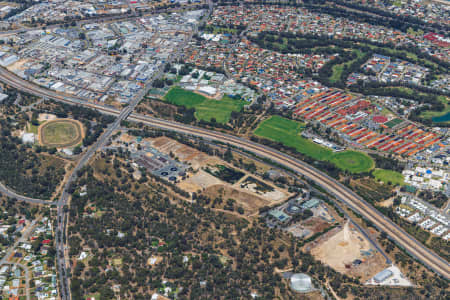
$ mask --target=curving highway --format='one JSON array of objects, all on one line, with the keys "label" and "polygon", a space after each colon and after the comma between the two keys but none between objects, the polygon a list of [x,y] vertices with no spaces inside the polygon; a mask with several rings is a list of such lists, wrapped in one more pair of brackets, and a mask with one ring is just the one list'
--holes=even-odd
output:
[{"label": "curving highway", "polygon": [[[121,111],[89,102],[85,99],[55,92],[33,84],[11,73],[4,68],[0,68],[0,80],[22,91],[39,96],[74,105],[81,105],[95,109],[103,113],[118,116],[117,120],[88,151],[77,165],[82,167],[98,148],[102,145],[117,126],[120,120],[127,118],[131,121],[140,122],[147,125],[212,140],[218,140],[253,153],[261,157],[267,158],[288,168],[312,180],[329,192],[333,194],[342,202],[371,222],[378,228],[388,234],[391,239],[424,264],[445,278],[450,280],[450,267],[448,262],[423,245],[390,220],[352,191],[324,173],[301,161],[269,147],[239,137],[165,120],[163,120],[132,113],[135,103]],[[63,207],[69,197],[65,188],[63,194],[58,203],[58,215],[62,220],[58,222],[59,238],[62,242],[65,223]],[[65,289],[69,287],[67,278],[60,273],[60,278],[63,286],[61,295],[63,299],[70,299],[70,295],[65,294]],[[64,256],[64,244],[60,242],[58,249],[63,258]],[[64,259],[60,259],[59,269],[65,270]],[[16,193],[15,198],[20,199]],[[4,191],[1,186],[0,191]],[[74,173],[76,175],[77,167]],[[73,181],[72,177],[69,182]]]},{"label": "curving highway", "polygon": [[18,200],[30,203],[39,204],[56,204],[56,202],[48,201],[45,200],[28,197],[21,195],[18,194],[10,188],[8,188],[1,183],[0,184],[0,193],[5,195],[11,198],[14,198]]},{"label": "curving highway", "polygon": [[257,155],[271,160],[311,179],[324,189],[333,194],[341,201],[366,219],[370,221],[378,228],[388,234],[390,238],[403,248],[414,257],[418,259],[427,266],[447,279],[450,279],[450,266],[448,262],[423,245],[386,217],[375,208],[369,204],[354,192],[326,174],[299,160],[281,152],[266,146],[241,138],[227,134],[208,130],[171,121],[162,120],[136,114],[131,114],[128,120],[139,122],[148,125],[189,135],[198,136],[207,139],[220,141],[253,153]]},{"label": "curving highway", "polygon": [[[365,201],[355,193],[332,178],[301,161],[271,148],[235,136],[178,123],[135,114],[131,114],[128,118],[131,121],[141,122],[147,125],[175,131],[186,134],[199,136],[207,139],[218,140],[254,153],[259,156],[270,159],[295,171],[303,175],[312,180],[329,192],[335,195],[338,199],[371,222],[381,230],[386,232],[390,238],[409,253],[431,269],[445,278],[450,279],[450,267],[448,262],[423,245]],[[87,100],[51,91],[26,81],[0,67],[0,80],[20,90],[25,91],[40,96],[71,104],[82,105],[96,109],[104,113],[118,116],[121,112],[116,109],[102,106],[92,103],[88,103]]]}]

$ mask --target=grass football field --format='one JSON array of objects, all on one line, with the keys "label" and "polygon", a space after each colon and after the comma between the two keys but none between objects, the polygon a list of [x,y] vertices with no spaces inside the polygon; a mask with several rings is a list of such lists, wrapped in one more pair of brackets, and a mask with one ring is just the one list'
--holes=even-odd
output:
[{"label": "grass football field", "polygon": [[404,178],[402,174],[398,172],[390,170],[379,169],[375,169],[372,173],[376,179],[377,179],[385,183],[389,183],[389,182],[395,185],[404,185]]},{"label": "grass football field", "polygon": [[366,172],[370,170],[374,167],[374,162],[369,156],[364,153],[356,151],[350,151],[348,150],[343,152],[333,153],[332,156],[328,159],[341,169],[349,171],[353,173],[359,173]]},{"label": "grass football field", "polygon": [[334,152],[330,149],[319,145],[301,136],[300,134],[305,124],[278,116],[272,116],[272,117],[262,122],[254,132],[255,135],[275,141],[279,142],[286,146],[293,147],[299,152],[318,160],[325,160],[333,163],[340,168],[355,173],[359,173],[368,171],[374,167],[374,163],[372,159],[364,153],[353,151]]},{"label": "grass football field", "polygon": [[218,123],[226,124],[229,121],[232,111],[240,112],[246,103],[247,102],[240,100],[236,100],[228,97],[224,97],[220,100],[210,99],[198,94],[178,87],[173,87],[165,96],[165,100],[175,105],[182,106],[195,109],[195,117],[199,120],[210,121],[214,117]]},{"label": "grass football field", "polygon": [[319,160],[325,160],[331,155],[332,151],[324,147],[322,147],[305,138],[300,135],[304,124],[278,116],[272,116],[272,117],[262,122],[254,132],[258,136],[279,142],[286,146],[295,148],[299,152]]}]

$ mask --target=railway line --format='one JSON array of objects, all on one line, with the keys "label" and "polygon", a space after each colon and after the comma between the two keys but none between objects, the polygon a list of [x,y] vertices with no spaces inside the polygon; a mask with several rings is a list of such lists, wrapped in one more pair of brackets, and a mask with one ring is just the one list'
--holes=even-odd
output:
[{"label": "railway line", "polygon": [[163,129],[175,131],[189,135],[199,136],[208,139],[217,140],[256,154],[262,157],[267,158],[294,171],[303,175],[312,180],[329,192],[333,194],[341,201],[353,210],[370,221],[379,229],[386,232],[390,238],[403,248],[414,257],[420,260],[426,265],[437,273],[450,280],[450,267],[448,262],[423,245],[415,239],[352,191],[335,180],[322,172],[297,159],[273,149],[245,139],[226,134],[164,120],[133,114],[128,119]]},{"label": "railway line", "polygon": [[[154,118],[131,113],[127,118],[131,121],[140,122],[147,125],[177,132],[189,135],[193,135],[208,139],[221,141],[268,159],[287,167],[298,173],[303,175],[312,180],[329,192],[333,194],[341,201],[353,210],[371,222],[378,228],[387,233],[388,236],[406,251],[431,269],[445,278],[450,280],[450,267],[448,262],[423,245],[390,220],[352,191],[332,178],[301,161],[271,148],[234,136],[174,122]],[[57,93],[38,86],[22,79],[0,67],[0,80],[20,90],[28,93],[73,105],[81,105],[95,109],[103,113],[118,116],[122,113],[115,108],[107,107],[93,103],[89,103],[87,99],[83,99],[72,96]]]}]

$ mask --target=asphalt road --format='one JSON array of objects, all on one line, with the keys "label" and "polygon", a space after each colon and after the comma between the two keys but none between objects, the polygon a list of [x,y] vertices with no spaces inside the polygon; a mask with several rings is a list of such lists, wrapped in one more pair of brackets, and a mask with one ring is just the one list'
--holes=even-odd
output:
[{"label": "asphalt road", "polygon": [[[389,237],[413,256],[437,273],[450,280],[450,268],[448,262],[423,245],[390,220],[352,191],[324,173],[301,161],[271,148],[234,136],[174,122],[133,114],[128,119],[129,120],[164,129],[227,143],[273,161],[307,177],[329,192],[333,194],[342,202],[371,222],[381,230],[387,233]],[[0,80],[18,89],[38,96],[50,98],[59,101],[77,105],[82,105],[96,109],[104,113],[118,116],[116,121],[110,126],[93,146],[88,149],[77,165],[68,182],[58,203],[58,220],[59,238],[57,238],[57,250],[62,257],[58,262],[60,281],[62,283],[61,294],[62,299],[70,299],[70,291],[67,295],[65,286],[69,292],[68,280],[65,272],[60,272],[66,269],[64,255],[63,233],[65,232],[65,213],[63,207],[67,203],[68,195],[67,188],[76,178],[77,171],[81,169],[93,155],[107,140],[120,123],[129,116],[140,99],[136,98],[136,103],[132,103],[121,111],[113,108],[109,108],[87,102],[88,99],[82,99],[67,95],[60,94],[32,84],[1,68],[0,69]]]},{"label": "asphalt road", "polygon": [[144,124],[163,129],[179,132],[184,134],[196,136],[229,144],[245,150],[284,166],[312,180],[317,184],[335,196],[342,202],[359,214],[374,224],[379,229],[387,233],[390,238],[414,257],[439,274],[450,280],[450,266],[448,262],[434,253],[433,251],[424,246],[359,196],[354,192],[326,174],[303,162],[279,151],[271,148],[245,139],[230,135],[170,121],[153,118],[136,114],[132,114],[129,119],[131,121],[141,122]]},{"label": "asphalt road", "polygon": [[[191,134],[217,140],[228,143],[252,152],[286,166],[306,176],[335,195],[344,203],[358,213],[374,223],[379,229],[385,231],[391,239],[427,266],[446,278],[450,279],[450,271],[448,262],[438,256],[431,250],[425,247],[383,215],[376,209],[367,203],[356,194],[333,179],[307,165],[284,154],[277,151],[241,138],[225,134],[176,123],[133,114],[129,119],[146,124],[170,130],[173,130],[187,134]],[[72,96],[64,95],[42,88],[26,81],[0,67],[0,80],[20,90],[28,92],[38,96],[50,98],[58,101],[78,105],[82,105],[96,109],[104,113],[114,115],[119,115],[119,111],[113,108],[103,107]]]},{"label": "asphalt road", "polygon": [[[131,101],[128,106],[121,110],[116,119],[106,130],[94,144],[86,152],[80,159],[70,176],[65,186],[62,194],[57,204],[58,212],[58,231],[59,235],[57,239],[58,263],[58,269],[59,279],[61,286],[61,299],[71,299],[69,281],[67,276],[68,272],[66,264],[65,253],[65,246],[66,242],[64,238],[66,230],[67,218],[64,208],[68,201],[70,195],[68,191],[72,183],[76,180],[78,171],[82,169],[93,156],[97,150],[104,146],[112,134],[120,125],[120,123],[128,117],[139,103],[142,98],[147,94],[153,81],[161,77],[164,73],[164,68],[165,64],[163,64],[157,72],[147,81],[145,86]],[[195,29],[186,40],[169,59],[166,63],[170,63],[179,57],[183,48],[189,43],[196,31]],[[210,8],[208,12],[211,13],[212,9],[212,2],[210,2]],[[81,104],[80,102],[76,102],[77,104]]]},{"label": "asphalt road", "polygon": [[16,192],[11,189],[6,187],[1,183],[0,184],[0,193],[7,196],[12,198],[16,198],[18,200],[27,202],[31,203],[40,204],[56,204],[56,202],[48,201],[40,199],[32,198],[17,194]]}]

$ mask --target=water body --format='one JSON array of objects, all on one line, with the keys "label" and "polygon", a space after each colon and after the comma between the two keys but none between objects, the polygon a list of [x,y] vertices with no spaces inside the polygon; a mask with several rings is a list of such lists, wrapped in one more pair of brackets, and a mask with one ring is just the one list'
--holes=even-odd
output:
[{"label": "water body", "polygon": [[450,112],[447,112],[447,113],[441,116],[437,117],[433,117],[432,120],[434,123],[449,122],[450,122]]}]

